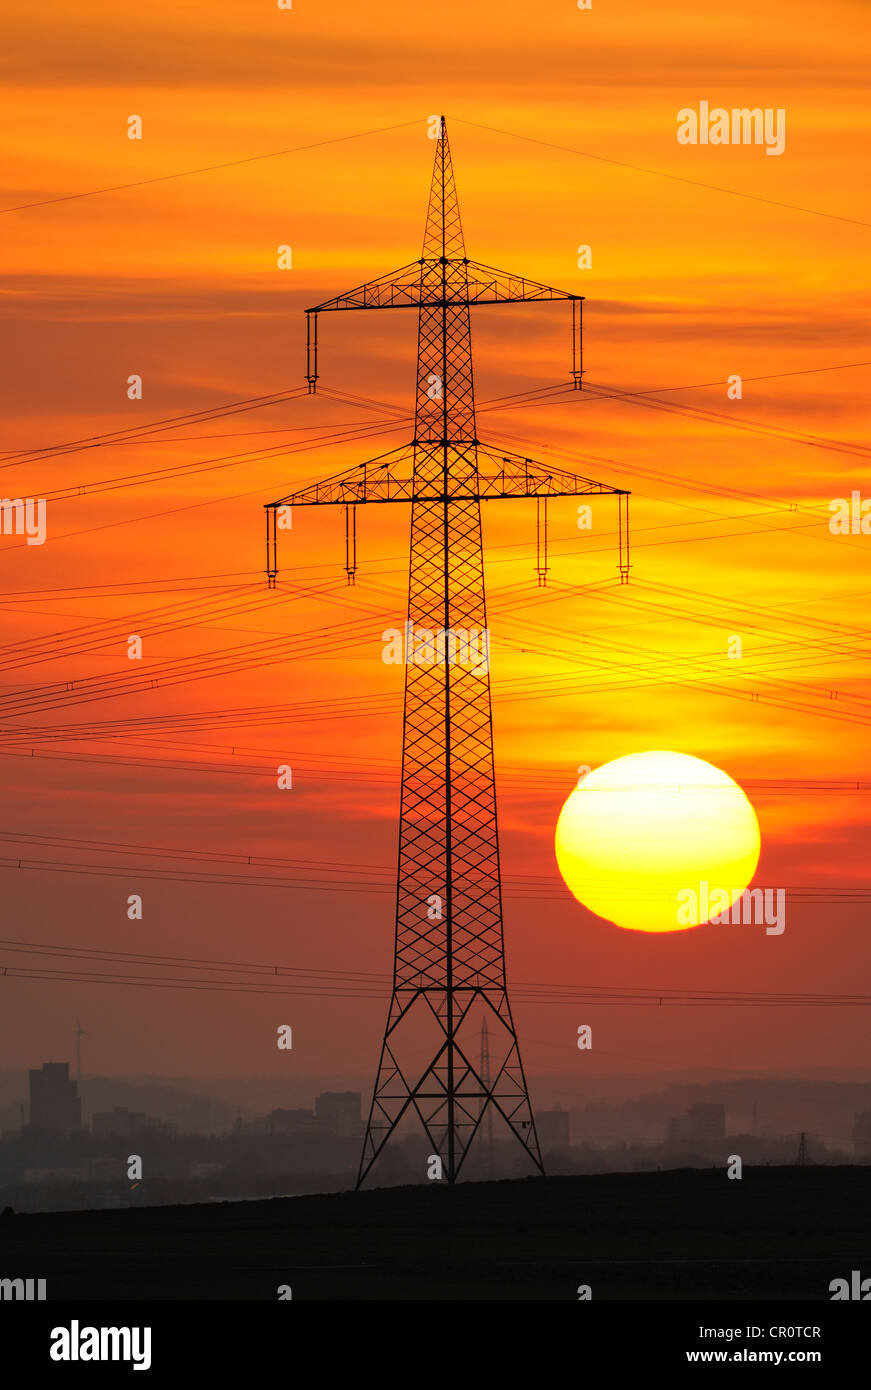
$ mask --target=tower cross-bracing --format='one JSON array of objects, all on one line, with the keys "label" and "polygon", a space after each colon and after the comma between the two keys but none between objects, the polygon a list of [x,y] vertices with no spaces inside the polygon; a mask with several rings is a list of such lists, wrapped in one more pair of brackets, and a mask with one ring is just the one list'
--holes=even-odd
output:
[{"label": "tower cross-bracing", "polygon": [[[482,444],[477,434],[470,324],[470,306],[567,300],[572,304],[572,378],[581,386],[581,297],[467,259],[447,131],[441,117],[421,256],[417,261],[308,310],[308,388],[314,393],[318,377],[318,314],[359,309],[417,308],[419,321],[414,437],[407,445],[267,505],[267,575],[275,583],[278,508],[290,506],[404,503],[412,507],[393,986],[358,1176],[359,1187],[401,1123],[416,1116],[448,1183],[458,1178],[478,1129],[495,1119],[501,1132],[515,1137],[535,1168],[544,1171],[506,981],[480,503],[501,498],[538,498],[611,494],[618,496],[621,580],[628,576],[628,492]],[[490,1057],[486,1075],[476,1049],[485,1019]]]}]

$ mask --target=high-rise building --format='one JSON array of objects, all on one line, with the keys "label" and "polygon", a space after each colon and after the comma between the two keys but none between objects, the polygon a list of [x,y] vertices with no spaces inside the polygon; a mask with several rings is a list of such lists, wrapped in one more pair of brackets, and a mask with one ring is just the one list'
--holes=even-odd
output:
[{"label": "high-rise building", "polygon": [[315,1115],[318,1122],[336,1136],[342,1138],[359,1138],[362,1130],[361,1109],[361,1094],[352,1092],[325,1092],[315,1098]]},{"label": "high-rise building", "polygon": [[563,1149],[569,1147],[570,1135],[569,1124],[570,1116],[568,1111],[558,1108],[550,1111],[537,1111],[535,1115],[535,1121],[540,1143],[543,1150],[552,1150]]},{"label": "high-rise building", "polygon": [[702,1140],[721,1140],[725,1138],[726,1129],[725,1106],[721,1104],[709,1103],[698,1103],[691,1106],[688,1111],[688,1115],[691,1125],[692,1137]]},{"label": "high-rise building", "polygon": [[143,1112],[133,1112],[124,1106],[116,1106],[112,1111],[95,1113],[92,1118],[92,1128],[94,1135],[102,1138],[111,1137],[130,1137],[146,1131],[152,1135],[166,1136],[176,1133],[176,1126],[165,1123],[157,1118],[148,1116]]},{"label": "high-rise building", "polygon": [[92,1116],[92,1128],[94,1134],[102,1137],[109,1136],[128,1137],[146,1128],[146,1117],[144,1113],[132,1112],[126,1107],[115,1107],[112,1111],[96,1113]]},{"label": "high-rise building", "polygon": [[669,1120],[668,1142],[697,1142],[718,1141],[725,1138],[726,1128],[725,1106],[721,1104],[705,1103],[698,1103],[691,1106],[685,1115],[674,1117]]},{"label": "high-rise building", "polygon": [[266,1116],[267,1133],[284,1136],[310,1134],[314,1128],[315,1118],[311,1111],[303,1109],[275,1109]]},{"label": "high-rise building", "polygon": [[34,1127],[66,1134],[81,1128],[81,1102],[76,1081],[69,1077],[69,1063],[45,1063],[40,1070],[31,1069],[29,1073],[30,1107],[30,1124]]}]

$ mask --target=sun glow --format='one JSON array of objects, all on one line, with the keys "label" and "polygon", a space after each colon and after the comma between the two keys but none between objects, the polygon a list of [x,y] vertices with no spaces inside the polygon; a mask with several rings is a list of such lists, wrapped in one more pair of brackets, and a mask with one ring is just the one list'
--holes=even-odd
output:
[{"label": "sun glow", "polygon": [[760,831],[754,809],[741,787],[717,767],[695,757],[668,751],[651,751],[621,757],[588,773],[565,802],[557,824],[555,844],[558,867],[572,894],[592,912],[626,929],[654,932],[680,931],[698,924],[698,916],[679,911],[678,893],[698,892],[702,883],[726,890],[732,903],[743,893],[753,877],[760,854]]}]

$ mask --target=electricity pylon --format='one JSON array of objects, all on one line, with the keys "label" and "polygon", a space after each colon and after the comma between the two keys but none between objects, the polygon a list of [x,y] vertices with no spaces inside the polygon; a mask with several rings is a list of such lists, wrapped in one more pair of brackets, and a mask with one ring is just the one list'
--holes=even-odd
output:
[{"label": "electricity pylon", "polygon": [[[470,305],[565,300],[573,305],[573,384],[581,386],[581,297],[467,259],[445,122],[440,118],[421,259],[307,310],[308,390],[316,391],[319,313],[362,309],[417,308],[419,324],[414,438],[409,444],[266,505],[268,582],[275,586],[278,509],[313,505],[360,504],[411,502],[411,532],[393,989],[357,1181],[358,1188],[405,1116],[416,1114],[449,1184],[457,1179],[481,1121],[495,1113],[540,1173],[543,1167],[506,986],[488,660],[467,661],[471,634],[487,634],[480,503],[490,499],[618,495],[621,581],[628,578],[628,493],[481,443],[477,436],[470,327]],[[475,1030],[484,1017],[493,1051],[492,1079],[484,1076],[474,1054]],[[351,580],[355,563],[346,551],[346,570]]]}]

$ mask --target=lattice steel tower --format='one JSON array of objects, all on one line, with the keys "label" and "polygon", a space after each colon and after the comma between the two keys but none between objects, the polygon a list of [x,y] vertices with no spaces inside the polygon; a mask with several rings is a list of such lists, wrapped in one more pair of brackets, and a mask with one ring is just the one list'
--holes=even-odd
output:
[{"label": "lattice steel tower", "polygon": [[[506,986],[488,659],[473,660],[471,634],[487,633],[480,502],[500,498],[536,497],[540,520],[549,496],[618,495],[621,581],[628,577],[628,493],[480,443],[476,426],[470,326],[470,305],[565,300],[572,302],[573,381],[581,385],[581,297],[468,260],[445,122],[440,119],[421,259],[308,310],[308,390],[317,389],[317,314],[328,311],[414,307],[419,317],[414,439],[403,447],[267,505],[267,575],[275,585],[278,509],[293,505],[345,505],[348,582],[356,568],[354,508],[363,503],[411,502],[411,534],[393,991],[358,1176],[358,1188],[401,1121],[416,1113],[448,1183],[458,1178],[479,1126],[495,1117],[503,1132],[515,1136],[538,1171],[544,1171]],[[482,1019],[487,1019],[492,1066],[486,1078],[475,1051]]]}]

